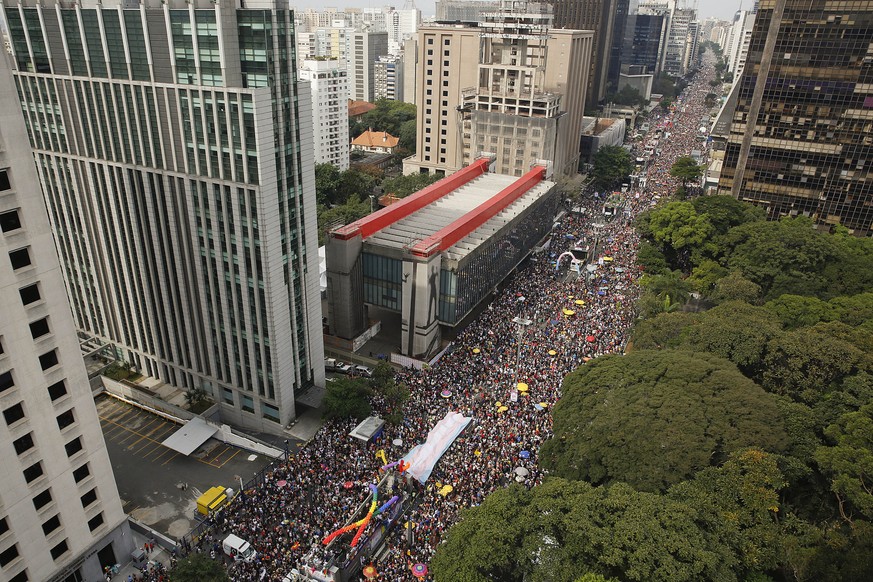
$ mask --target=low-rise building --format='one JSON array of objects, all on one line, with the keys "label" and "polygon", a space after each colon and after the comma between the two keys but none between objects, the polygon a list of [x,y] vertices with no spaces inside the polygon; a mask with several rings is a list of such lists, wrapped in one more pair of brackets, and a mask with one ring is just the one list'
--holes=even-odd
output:
[{"label": "low-rise building", "polygon": [[352,150],[379,153],[393,153],[399,142],[399,138],[391,135],[384,131],[374,131],[371,128],[352,140],[351,145]]}]

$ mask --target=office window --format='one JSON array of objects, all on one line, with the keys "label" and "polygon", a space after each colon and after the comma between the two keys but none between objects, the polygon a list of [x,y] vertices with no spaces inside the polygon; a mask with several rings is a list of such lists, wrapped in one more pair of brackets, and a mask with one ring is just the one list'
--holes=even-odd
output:
[{"label": "office window", "polygon": [[65,381],[61,380],[49,386],[48,390],[51,400],[54,401],[58,399],[67,394],[67,391],[65,385]]},{"label": "office window", "polygon": [[225,403],[233,405],[234,401],[233,390],[226,388],[222,388],[223,395],[223,399]]},{"label": "office window", "polygon": [[0,374],[0,393],[4,392],[14,386],[14,382],[12,376],[12,371],[7,371]]},{"label": "office window", "polygon": [[87,463],[73,471],[73,476],[76,483],[80,482],[90,475],[90,471]]},{"label": "office window", "polygon": [[28,579],[29,580],[26,569],[10,579],[9,582],[28,582]]},{"label": "office window", "polygon": [[28,247],[22,248],[9,252],[9,256],[13,271],[30,265],[32,262],[29,255]]},{"label": "office window", "polygon": [[19,289],[19,293],[23,304],[26,306],[30,304],[40,300],[41,297],[38,284],[34,283],[34,284]]},{"label": "office window", "polygon": [[29,433],[13,441],[13,445],[15,450],[18,455],[20,455],[34,447],[34,442],[32,438],[32,433]]},{"label": "office window", "polygon": [[25,417],[24,411],[21,403],[17,403],[3,411],[3,414],[7,425],[11,426]]},{"label": "office window", "polygon": [[60,527],[61,523],[60,524],[59,514],[57,514],[42,524],[42,528],[46,536]]},{"label": "office window", "polygon": [[80,497],[83,508],[86,508],[95,502],[97,499],[96,487],[95,487]]},{"label": "office window", "polygon": [[1,536],[6,533],[9,529],[8,523],[5,517],[4,518],[0,518],[0,536]]},{"label": "office window", "polygon": [[0,214],[0,230],[4,233],[8,233],[21,228],[20,218],[17,210],[13,210],[1,213]]},{"label": "office window", "polygon": [[101,512],[90,520],[88,522],[89,530],[93,532],[96,529],[102,525],[104,521],[103,513]]},{"label": "office window", "polygon": [[3,168],[0,172],[0,191],[10,190],[11,186],[7,170]]},{"label": "office window", "polygon": [[50,331],[48,322],[46,317],[45,317],[30,323],[30,331],[33,339],[37,339],[45,335],[47,335]]},{"label": "office window", "polygon": [[75,422],[75,419],[73,409],[70,409],[61,414],[57,418],[57,423],[60,430],[63,430]]},{"label": "office window", "polygon": [[67,541],[63,540],[58,544],[51,549],[50,552],[52,558],[56,560],[68,551]]},{"label": "office window", "polygon": [[53,500],[52,499],[50,489],[47,489],[33,498],[33,503],[36,510],[39,510]]},{"label": "office window", "polygon": [[37,462],[32,465],[26,468],[23,472],[25,478],[27,483],[30,483],[38,478],[44,474],[44,472],[40,462]]},{"label": "office window", "polygon": [[1,553],[0,554],[0,567],[5,567],[16,558],[19,556],[17,548],[17,543]]},{"label": "office window", "polygon": [[68,457],[71,457],[82,450],[83,446],[81,440],[81,436],[76,438],[65,445],[65,449]]},{"label": "office window", "polygon": [[56,350],[53,349],[39,357],[40,364],[43,371],[47,370],[58,364],[59,362],[57,355]]}]

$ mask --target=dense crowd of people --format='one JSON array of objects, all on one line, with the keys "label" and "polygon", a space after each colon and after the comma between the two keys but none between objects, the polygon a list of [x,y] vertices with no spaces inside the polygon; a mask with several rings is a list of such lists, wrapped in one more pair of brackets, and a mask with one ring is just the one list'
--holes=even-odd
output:
[{"label": "dense crowd of people", "polygon": [[[510,279],[480,316],[457,336],[451,348],[434,366],[422,370],[404,369],[397,377],[412,393],[404,408],[404,422],[388,427],[375,442],[365,443],[347,437],[354,421],[329,421],[311,442],[285,462],[273,465],[261,487],[246,490],[236,501],[213,517],[213,528],[195,542],[196,549],[222,559],[221,537],[230,531],[250,542],[259,554],[255,561],[229,564],[232,580],[282,582],[293,569],[303,570],[303,557],[317,555],[323,537],[344,523],[367,496],[367,485],[377,480],[381,462],[375,454],[384,448],[390,460],[398,459],[415,444],[424,441],[429,430],[451,409],[474,419],[446,453],[404,517],[414,524],[414,541],[408,545],[401,527],[390,537],[388,553],[373,563],[382,581],[413,581],[412,564],[428,564],[447,529],[455,522],[461,509],[479,504],[492,491],[516,480],[531,488],[545,476],[536,459],[540,444],[552,434],[550,409],[559,398],[564,375],[594,357],[623,350],[635,318],[634,304],[639,292],[636,253],[638,239],[631,222],[641,212],[674,193],[680,182],[668,175],[673,161],[695,149],[705,149],[698,130],[699,120],[709,112],[703,102],[713,72],[708,64],[667,112],[657,107],[650,115],[651,131],[631,143],[640,154],[659,133],[658,150],[643,170],[644,179],[633,183],[615,217],[603,216],[603,196],[588,197],[557,219],[547,248]],[[590,267],[570,272],[565,261],[556,266],[557,257],[581,240],[593,250]],[[436,484],[453,486],[445,496]],[[401,438],[402,447],[391,444]],[[528,390],[518,390],[522,381]]]}]

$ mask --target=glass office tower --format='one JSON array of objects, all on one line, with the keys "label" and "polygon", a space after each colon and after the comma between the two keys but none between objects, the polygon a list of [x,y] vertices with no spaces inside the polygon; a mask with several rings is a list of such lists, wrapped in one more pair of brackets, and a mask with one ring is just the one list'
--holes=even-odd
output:
[{"label": "glass office tower", "polygon": [[323,373],[312,135],[309,90],[298,91],[292,10],[281,0],[171,0],[54,2],[2,0],[14,54],[16,84],[51,219],[79,334],[121,348],[125,358],[142,373],[186,389],[205,388],[221,406],[225,421],[276,433],[295,417],[295,392],[323,382]]},{"label": "glass office tower", "polygon": [[873,8],[870,3],[815,0],[762,0],[759,4],[743,73],[739,80],[737,103],[728,137],[718,191],[767,207],[770,218],[803,214],[814,218],[823,228],[839,223],[861,235],[870,235],[873,218],[873,30]]}]

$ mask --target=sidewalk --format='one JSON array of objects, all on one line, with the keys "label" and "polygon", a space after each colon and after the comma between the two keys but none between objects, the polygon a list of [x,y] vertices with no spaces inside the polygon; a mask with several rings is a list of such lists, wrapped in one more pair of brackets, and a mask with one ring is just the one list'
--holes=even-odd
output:
[{"label": "sidewalk", "polygon": [[[143,571],[135,566],[130,556],[126,556],[126,563],[122,563],[118,573],[112,576],[113,582],[127,582],[129,575],[132,580],[142,580]],[[169,569],[171,560],[171,552],[155,542],[154,550],[147,554],[147,559],[146,563],[149,571],[155,571],[155,563],[159,562]],[[143,550],[145,545],[149,540],[147,536],[131,528],[131,532],[134,542],[134,547]]]}]

